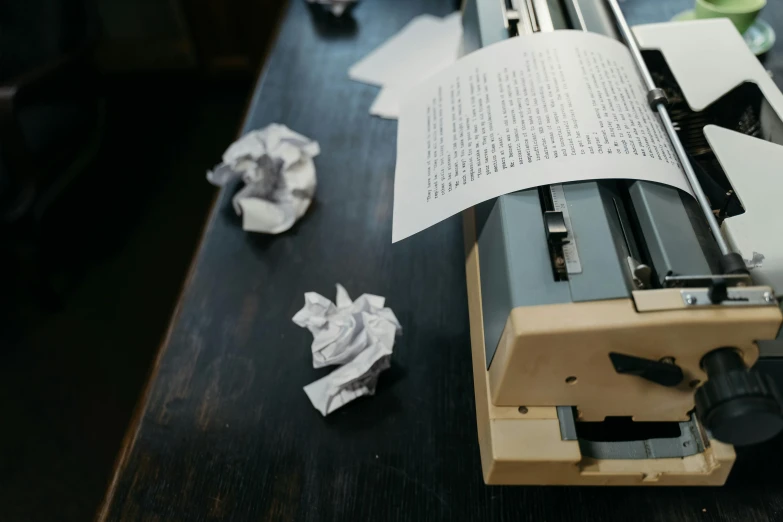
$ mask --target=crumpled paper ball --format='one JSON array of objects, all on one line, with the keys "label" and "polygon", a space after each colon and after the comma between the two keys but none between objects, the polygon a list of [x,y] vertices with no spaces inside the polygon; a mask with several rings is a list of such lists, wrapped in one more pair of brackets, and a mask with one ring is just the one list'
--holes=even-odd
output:
[{"label": "crumpled paper ball", "polygon": [[308,329],[313,335],[312,349],[313,367],[318,368],[331,365],[344,364],[350,361],[365,349],[377,346],[391,354],[395,336],[401,334],[402,328],[393,311],[385,306],[385,298],[370,294],[364,294],[353,302],[344,287],[338,284],[336,303],[314,292],[306,292],[305,297],[305,305],[293,318],[293,322],[299,326]]},{"label": "crumpled paper ball", "polygon": [[231,200],[236,213],[243,217],[243,230],[275,234],[287,231],[306,212],[314,196],[316,185],[316,172],[313,158],[320,153],[319,144],[281,124],[272,124],[263,129],[251,131],[229,146],[223,155],[223,162],[207,173],[207,178],[210,183],[221,187],[236,179],[241,179],[245,185]]}]

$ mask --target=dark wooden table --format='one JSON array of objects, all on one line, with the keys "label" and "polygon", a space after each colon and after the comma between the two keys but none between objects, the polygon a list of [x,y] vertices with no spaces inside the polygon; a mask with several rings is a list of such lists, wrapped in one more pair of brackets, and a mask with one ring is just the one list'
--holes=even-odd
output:
[{"label": "dark wooden table", "polygon": [[[276,238],[244,233],[230,206],[231,189],[222,191],[206,227],[204,238],[139,410],[98,518],[102,521],[302,520],[323,521],[396,520],[649,521],[783,521],[783,449],[781,439],[742,452],[725,488],[641,488],[487,487],[482,482],[475,422],[461,223],[456,217],[393,246],[390,241],[397,124],[367,115],[378,89],[347,80],[346,69],[420,13],[448,14],[453,0],[363,0],[352,17],[336,22],[309,9],[302,0],[292,0],[246,119],[246,131],[279,121],[320,142],[323,153],[316,160],[319,182],[315,205],[293,230]],[[393,367],[382,375],[375,398],[359,400],[324,419],[310,404],[301,387],[327,373],[311,369],[310,334],[290,322],[308,290],[332,297],[338,281],[355,297],[364,292],[383,294],[400,319],[405,332],[395,346]],[[690,3],[631,0],[622,3],[632,23],[665,20]],[[768,6],[767,20],[781,22],[781,6]]]}]

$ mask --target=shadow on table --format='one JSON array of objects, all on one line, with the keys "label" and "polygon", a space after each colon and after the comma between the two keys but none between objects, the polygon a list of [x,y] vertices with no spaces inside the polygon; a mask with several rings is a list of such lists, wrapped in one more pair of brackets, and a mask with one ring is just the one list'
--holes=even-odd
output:
[{"label": "shadow on table", "polygon": [[323,420],[330,426],[348,432],[356,432],[374,430],[387,418],[396,416],[404,409],[400,398],[394,393],[393,386],[406,377],[407,370],[392,359],[391,367],[380,375],[375,395],[359,398],[328,416]]}]

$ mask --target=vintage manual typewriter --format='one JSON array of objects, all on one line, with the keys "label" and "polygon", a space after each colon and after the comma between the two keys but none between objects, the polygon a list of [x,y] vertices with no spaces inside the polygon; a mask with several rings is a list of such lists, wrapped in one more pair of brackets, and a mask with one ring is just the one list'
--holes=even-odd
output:
[{"label": "vintage manual typewriter", "polygon": [[615,0],[466,0],[463,7],[464,53],[521,34],[568,29],[591,31],[622,40],[630,49],[649,94],[650,109],[658,113],[697,198],[652,182],[616,180],[553,185],[504,195],[464,212],[476,411],[484,480],[489,484],[654,485],[719,485],[725,482],[735,459],[734,445],[756,444],[776,436],[783,426],[783,411],[777,389],[783,385],[782,315],[778,295],[783,293],[783,218],[778,207],[783,197],[783,96],[731,23],[722,19],[628,27]]}]

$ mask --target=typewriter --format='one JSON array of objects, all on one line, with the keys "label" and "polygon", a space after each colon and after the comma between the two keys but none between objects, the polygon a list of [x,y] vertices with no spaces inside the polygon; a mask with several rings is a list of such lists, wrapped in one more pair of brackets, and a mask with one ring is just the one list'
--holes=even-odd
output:
[{"label": "typewriter", "polygon": [[625,42],[649,91],[650,110],[658,113],[697,197],[652,182],[620,180],[590,181],[548,186],[502,195],[463,213],[477,423],[484,480],[488,484],[589,485],[722,485],[735,462],[734,446],[759,443],[776,436],[783,426],[783,413],[778,388],[783,385],[783,318],[778,294],[783,293],[783,122],[783,95],[731,23],[724,19],[628,26],[615,0],[466,0],[463,6],[463,53],[520,35],[559,30],[588,30]]}]

